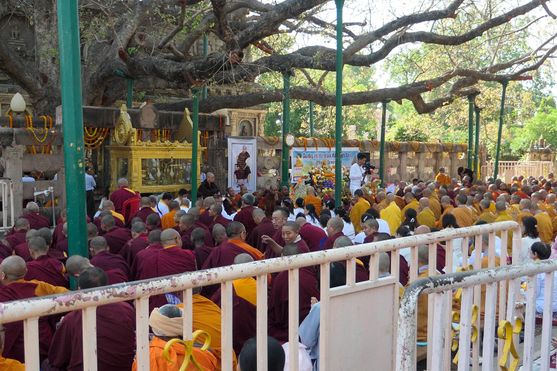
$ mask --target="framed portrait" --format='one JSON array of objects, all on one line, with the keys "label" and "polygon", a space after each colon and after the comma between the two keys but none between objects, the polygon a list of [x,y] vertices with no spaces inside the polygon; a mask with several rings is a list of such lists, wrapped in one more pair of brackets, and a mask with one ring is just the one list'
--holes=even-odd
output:
[{"label": "framed portrait", "polygon": [[256,138],[236,137],[228,137],[228,186],[233,188],[239,190],[242,185],[246,186],[247,190],[252,193],[256,190],[257,178],[257,143]]}]

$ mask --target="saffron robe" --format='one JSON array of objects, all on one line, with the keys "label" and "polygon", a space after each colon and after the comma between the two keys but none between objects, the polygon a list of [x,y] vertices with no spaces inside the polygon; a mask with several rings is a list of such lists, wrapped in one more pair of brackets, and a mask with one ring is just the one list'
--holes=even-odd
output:
[{"label": "saffron robe", "polygon": [[27,263],[27,272],[25,276],[25,280],[33,280],[42,281],[55,286],[59,286],[69,288],[69,283],[63,263],[56,259],[46,255],[42,255]]},{"label": "saffron robe", "polygon": [[475,223],[476,219],[473,214],[471,210],[468,207],[464,206],[458,206],[451,211],[451,213],[456,219],[457,223],[459,227],[469,227],[473,225]]},{"label": "saffron robe", "polygon": [[[159,337],[154,336],[149,345],[150,365],[150,371],[173,371],[178,370],[183,363],[185,358],[185,347],[181,344],[176,343],[171,346],[168,353],[170,361],[166,360],[163,355],[163,351],[167,342]],[[203,351],[199,348],[194,346],[192,352],[192,356],[202,369],[208,371],[215,371],[220,370],[217,359],[211,352],[210,349]],[[197,367],[191,362],[187,366],[186,371],[198,371]],[[132,367],[132,371],[137,371],[137,359],[134,359]]]},{"label": "saffron robe", "polygon": [[136,256],[139,252],[143,250],[149,246],[148,235],[145,233],[138,235],[135,239],[128,241],[124,247],[120,250],[120,254],[128,264],[129,268],[132,266]]},{"label": "saffron robe", "polygon": [[371,207],[369,202],[363,198],[359,198],[359,199],[352,208],[350,212],[350,218],[356,234],[362,231],[361,222],[361,218],[364,213]]},{"label": "saffron robe", "polygon": [[416,218],[419,225],[423,225],[427,226],[431,228],[435,227],[436,220],[435,216],[433,212],[430,208],[425,208],[417,214],[417,218]]},{"label": "saffron robe", "polygon": [[[130,370],[133,362],[135,351],[135,310],[131,305],[125,302],[97,306],[96,315],[97,339],[97,361],[99,370],[108,371]],[[65,315],[54,335],[48,356],[49,364],[56,369],[71,371],[83,370],[82,314],[81,310],[76,310]]]},{"label": "saffron robe", "polygon": [[261,221],[252,231],[247,238],[246,241],[248,244],[258,249],[259,251],[264,252],[266,248],[266,246],[261,239],[261,236],[266,235],[272,237],[275,233],[275,229],[270,219],[266,217],[261,220]]},{"label": "saffron robe", "polygon": [[304,199],[304,203],[305,205],[312,204],[315,208],[316,214],[319,215],[320,215],[322,208],[322,200],[319,198],[315,196],[311,195],[307,195]]},{"label": "saffron robe", "polygon": [[384,209],[380,211],[380,218],[386,221],[389,226],[390,232],[391,235],[395,235],[396,231],[402,222],[402,213],[400,209],[394,201],[393,201]]},{"label": "saffron robe", "polygon": [[114,254],[107,251],[103,251],[92,257],[90,261],[93,266],[103,269],[105,271],[114,270],[119,269],[129,280],[130,276],[130,270],[129,266],[125,260],[122,256],[118,254]]},{"label": "saffron robe", "polygon": [[37,230],[41,228],[50,228],[51,223],[50,223],[49,219],[37,213],[27,213],[22,216],[22,218],[28,220],[30,225],[30,229],[35,229]]},{"label": "saffron robe", "polygon": [[252,206],[245,206],[235,215],[234,220],[243,224],[246,230],[248,236],[252,231],[253,229],[257,226],[253,218],[253,210],[256,209]]},{"label": "saffron robe", "polygon": [[417,213],[419,208],[419,204],[418,200],[414,199],[412,201],[405,206],[402,210],[402,216],[404,219],[406,214],[405,214],[408,209],[414,209]]},{"label": "saffron robe", "polygon": [[435,219],[438,220],[441,216],[442,212],[442,208],[440,203],[438,199],[435,195],[433,195],[429,197],[430,210],[431,209],[432,210],[435,216]]},{"label": "saffron robe", "polygon": [[172,210],[165,214],[161,217],[161,222],[162,230],[172,228],[176,226],[176,223],[174,219],[177,210]]},{"label": "saffron robe", "polygon": [[114,227],[107,232],[102,236],[105,238],[110,249],[110,252],[114,254],[118,254],[121,250],[131,238],[131,233],[129,229],[118,227]]},{"label": "saffron robe", "polygon": [[[283,343],[288,341],[288,271],[283,271],[276,275],[273,281],[269,298],[269,335]],[[299,269],[299,324],[303,321],[311,309],[311,297],[315,297],[319,299],[318,281],[313,269],[307,267]]]},{"label": "saffron robe", "polygon": [[[0,287],[0,303],[61,293],[68,291],[66,288],[54,286],[40,281],[31,281],[19,280]],[[2,355],[7,358],[14,359],[24,363],[24,345],[23,322],[18,320],[17,322],[8,323],[4,324],[5,334],[5,341]],[[39,320],[39,349],[41,359],[46,358],[54,331],[54,329],[47,317],[41,317]]]},{"label": "saffron robe", "polygon": [[[513,218],[505,211],[501,211],[498,215],[495,221],[493,222],[512,221],[513,221]],[[508,256],[512,257],[512,242],[513,232],[509,230],[507,240],[507,250]],[[497,232],[499,233],[495,234],[499,237],[501,237],[501,232]],[[539,230],[539,226],[538,224],[538,228]]]},{"label": "saffron robe", "polygon": [[121,214],[123,210],[123,205],[125,201],[131,198],[137,197],[136,193],[132,190],[125,187],[120,187],[119,189],[113,192],[112,193],[109,198],[113,203],[114,205],[115,211]]},{"label": "saffron robe", "polygon": [[5,358],[0,355],[0,370],[19,371],[25,371],[25,365],[22,363],[16,360]]},{"label": "saffron robe", "polygon": [[157,212],[150,207],[143,207],[130,219],[132,219],[136,217],[140,218],[145,224],[147,217],[151,214],[155,213]]},{"label": "saffron robe", "polygon": [[547,212],[542,212],[535,215],[534,217],[537,221],[537,227],[541,241],[547,244],[552,244],[554,236],[553,233],[553,226],[551,218]]},{"label": "saffron robe", "polygon": [[451,179],[447,174],[443,173],[438,173],[435,178],[435,180],[440,186],[444,185],[449,186],[451,183]]},{"label": "saffron robe", "polygon": [[483,221],[484,221],[487,223],[493,223],[497,217],[497,216],[490,211],[489,210],[485,210],[479,215],[478,220]]},{"label": "saffron robe", "polygon": [[322,229],[309,223],[305,223],[300,229],[299,233],[301,237],[306,243],[310,251],[313,252],[318,251],[322,249],[321,247],[327,238],[326,232]]}]

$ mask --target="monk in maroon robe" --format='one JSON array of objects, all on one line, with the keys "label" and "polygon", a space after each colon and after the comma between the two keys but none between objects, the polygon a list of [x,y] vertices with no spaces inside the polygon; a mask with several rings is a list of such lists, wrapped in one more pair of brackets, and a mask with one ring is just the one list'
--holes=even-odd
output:
[{"label": "monk in maroon robe", "polygon": [[300,226],[300,235],[305,242],[308,246],[311,252],[320,251],[322,248],[322,246],[327,238],[327,235],[324,230],[307,222],[306,218],[301,217],[296,219],[296,221]]},{"label": "monk in maroon robe", "polygon": [[63,239],[67,237],[63,234],[63,226],[65,222],[66,224],[67,213],[65,209],[61,211],[60,216],[57,221],[57,223],[52,234],[52,241],[50,246],[51,248],[55,246],[59,239]]},{"label": "monk in maroon robe", "polygon": [[27,219],[20,218],[17,219],[13,228],[13,232],[5,237],[6,245],[12,250],[18,245],[22,243],[26,242],[26,234],[30,227],[29,223]]},{"label": "monk in maroon robe", "polygon": [[126,243],[126,245],[120,250],[120,254],[126,261],[130,267],[132,266],[136,256],[139,252],[143,250],[149,246],[148,235],[145,224],[142,222],[136,222],[132,224],[131,231],[132,239]]},{"label": "monk in maroon robe", "polygon": [[235,215],[234,220],[243,224],[246,229],[246,232],[249,234],[256,226],[253,216],[254,205],[256,201],[254,195],[247,193],[242,196],[242,206],[239,212]]},{"label": "monk in maroon robe", "polygon": [[[369,261],[369,257],[367,257],[367,266],[364,262],[362,258],[356,259],[355,270],[355,276],[356,282],[361,282],[369,280],[369,273],[368,269]],[[333,248],[341,248],[351,246],[353,245],[352,241],[347,236],[342,236],[337,238],[334,243]],[[341,264],[346,270],[346,261],[342,261],[338,263]]]},{"label": "monk in maroon robe", "polygon": [[[99,370],[110,371],[130,370],[132,365],[135,352],[135,309],[126,302],[120,302],[97,307],[96,314],[97,346],[97,362]],[[82,311],[76,310],[65,315],[54,335],[48,355],[48,363],[53,370],[83,370]],[[84,289],[104,286],[108,284],[106,274],[100,268],[89,268],[80,274],[78,284],[80,289]]]},{"label": "monk in maroon robe", "polygon": [[38,204],[34,202],[28,202],[24,211],[22,218],[27,219],[30,225],[30,229],[39,229],[44,227],[49,228],[51,224],[50,220],[39,213],[40,210]]},{"label": "monk in maroon robe", "polygon": [[[66,292],[67,288],[55,286],[39,281],[26,281],[24,278],[27,272],[26,263],[20,256],[12,256],[3,260],[0,266],[2,276],[0,290],[0,303],[49,295]],[[6,336],[2,355],[6,358],[15,359],[24,363],[24,345],[23,322],[19,321],[5,324],[4,327]],[[54,330],[46,316],[39,319],[39,348],[41,359],[45,358],[47,354]]]},{"label": "monk in maroon robe", "polygon": [[26,262],[32,261],[33,260],[29,251],[28,241],[32,238],[38,236],[37,230],[31,229],[25,234],[25,240],[24,242],[17,245],[13,248],[13,253],[18,256],[22,257]]},{"label": "monk in maroon robe", "polygon": [[27,263],[27,272],[25,276],[25,280],[36,280],[45,282],[55,286],[59,286],[69,288],[69,283],[63,263],[56,259],[48,256],[48,252],[49,248],[47,243],[43,237],[33,237],[28,241],[30,255],[33,259]]},{"label": "monk in maroon robe", "polygon": [[93,266],[98,267],[106,271],[120,269],[129,280],[130,274],[130,270],[129,266],[122,256],[118,254],[114,254],[109,251],[109,247],[105,238],[101,236],[99,236],[92,239],[90,243],[90,252],[92,257],[90,261]]},{"label": "monk in maroon robe", "polygon": [[211,230],[211,232],[215,224],[221,224],[222,226],[226,228],[231,221],[227,219],[222,216],[223,209],[222,205],[218,204],[213,204],[209,209],[208,213],[211,218],[211,221],[209,225],[209,230]]},{"label": "monk in maroon robe", "polygon": [[[269,297],[269,315],[268,319],[269,323],[269,335],[282,342],[288,342],[288,304],[289,300],[288,293],[288,271],[284,271],[276,275],[272,283],[271,291]],[[311,297],[319,298],[319,286],[315,272],[312,268],[299,268],[299,324],[303,321],[311,309]],[[296,255],[300,253],[295,245],[286,245],[282,251],[284,256]]]},{"label": "monk in maroon robe", "polygon": [[132,237],[131,233],[128,229],[115,226],[115,219],[112,215],[107,215],[102,218],[101,225],[101,229],[106,232],[103,236],[106,240],[110,248],[110,252],[114,254],[118,254],[119,252]]},{"label": "monk in maroon robe", "polygon": [[[135,279],[139,280],[179,274],[197,270],[195,256],[192,251],[182,249],[182,241],[179,233],[172,229],[166,229],[161,234],[161,240],[162,248],[148,248],[142,251],[136,256],[135,265],[136,274]],[[166,304],[166,299],[164,294],[150,297],[150,309]]]},{"label": "monk in maroon robe", "polygon": [[291,221],[287,221],[281,228],[281,239],[283,242],[282,246],[277,242],[278,238],[274,239],[267,236],[262,237],[267,246],[265,254],[266,259],[278,257],[282,256],[282,251],[283,247],[287,244],[291,244],[295,245],[300,253],[305,253],[310,252],[309,248],[305,242],[299,234],[300,226],[295,222]]},{"label": "monk in maroon robe", "polygon": [[128,188],[129,186],[127,179],[123,178],[118,180],[118,190],[115,191],[110,195],[109,200],[114,204],[114,208],[116,212],[122,214],[123,205],[125,201],[131,198],[137,197],[136,192]]},{"label": "monk in maroon robe", "polygon": [[[256,334],[256,280],[251,277],[234,280],[232,283],[233,289],[232,296],[233,312],[233,348],[237,355],[240,352],[244,343]],[[244,253],[235,257],[234,264],[242,264],[254,261],[250,254]],[[221,306],[221,291],[220,287],[211,298],[214,303]]]},{"label": "monk in maroon robe", "polygon": [[337,238],[344,236],[343,230],[344,226],[344,221],[339,217],[335,217],[328,220],[326,229],[328,237],[325,241],[323,245],[323,250],[332,249]]},{"label": "monk in maroon robe", "polygon": [[194,250],[193,249],[196,259],[197,267],[202,267],[210,254],[212,253],[213,247],[210,247],[205,244],[205,240],[206,232],[203,228],[195,228],[191,234],[191,243],[193,244]]},{"label": "monk in maroon robe", "polygon": [[[287,208],[278,207],[272,214],[272,223],[275,229],[274,234],[270,236],[266,235],[262,236],[262,239],[265,246],[265,258],[271,258],[281,256],[281,252],[279,246],[285,246],[285,242],[282,235],[282,228],[288,220],[290,214]],[[269,247],[267,242],[272,240],[276,243]]]},{"label": "monk in maroon robe", "polygon": [[[407,260],[403,256],[399,254],[399,282],[405,287],[409,280],[409,266]],[[372,242],[377,242],[391,239],[395,238],[386,233],[378,233],[373,237],[373,241],[369,241],[368,239],[369,235],[364,241],[365,243]],[[387,252],[390,260],[391,256],[391,251]]]},{"label": "monk in maroon robe", "polygon": [[271,220],[272,219],[267,218],[264,210],[258,208],[253,210],[253,216],[254,220],[257,225],[248,236],[246,242],[250,245],[257,248],[259,251],[263,252],[266,250],[266,246],[261,237],[265,235],[269,236],[273,236],[275,233],[275,228]]},{"label": "monk in maroon robe", "polygon": [[[66,270],[69,276],[71,276],[77,279],[79,278],[80,273],[90,268],[95,267],[90,263],[89,259],[78,255],[73,255],[68,258],[66,262]],[[128,282],[128,277],[119,269],[112,269],[105,272],[108,278],[108,285],[111,285],[121,283]]]},{"label": "monk in maroon robe", "polygon": [[156,212],[151,206],[151,201],[149,197],[142,197],[140,201],[140,208],[138,211],[132,218],[138,217],[139,218],[145,223],[148,216]]}]

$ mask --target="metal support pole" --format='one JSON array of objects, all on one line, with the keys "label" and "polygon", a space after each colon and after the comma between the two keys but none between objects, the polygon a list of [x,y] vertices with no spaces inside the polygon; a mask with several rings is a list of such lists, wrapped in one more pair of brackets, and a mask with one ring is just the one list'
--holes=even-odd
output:
[{"label": "metal support pole", "polygon": [[495,181],[498,176],[498,171],[500,152],[502,133],[503,126],[504,120],[504,110],[505,104],[506,90],[508,83],[505,79],[502,83],[502,92],[501,99],[500,114],[499,121],[498,134],[496,148],[496,153],[494,167],[494,172],[493,177]]},{"label": "metal support pole", "polygon": [[476,104],[475,109],[475,116],[476,120],[475,125],[475,133],[474,156],[474,171],[476,175],[476,179],[480,179],[480,167],[481,167],[479,163],[479,151],[480,129],[480,114],[481,110]]},{"label": "metal support pole", "polygon": [[133,95],[134,83],[133,79],[128,78],[127,81],[127,104],[126,102],[127,108],[132,108],[133,102]]},{"label": "metal support pole", "polygon": [[335,133],[335,197],[336,207],[341,206],[342,202],[342,165],[341,161],[342,139],[342,100],[343,62],[343,12],[344,0],[335,0],[337,13],[336,28],[336,39],[337,43],[336,50],[336,110]]},{"label": "metal support pole", "polygon": [[380,150],[379,171],[379,175],[381,182],[382,187],[384,187],[384,178],[385,170],[384,172],[385,156],[385,140],[386,124],[386,120],[387,102],[383,100],[382,105],[382,115],[381,122],[380,145]]},{"label": "metal support pole", "polygon": [[309,123],[310,137],[313,138],[314,136],[314,103],[315,102],[311,101],[309,103]]},{"label": "metal support pole", "polygon": [[57,1],[57,11],[61,80],[61,90],[63,122],[64,158],[67,201],[67,214],[69,249],[69,255],[77,255],[88,256],[86,221],[85,177],[84,170],[84,145],[83,128],[80,45],[78,6],[77,0]]},{"label": "metal support pole", "polygon": [[199,144],[199,89],[193,87],[192,92],[193,99],[192,116],[192,152],[191,193],[191,197],[192,207],[195,206],[197,199],[198,182],[199,164],[199,154],[198,150]]},{"label": "metal support pole", "polygon": [[281,165],[282,172],[281,179],[281,186],[289,186],[290,179],[289,178],[289,148],[286,143],[286,137],[289,132],[290,108],[290,72],[283,74],[283,106],[282,129],[282,152]]},{"label": "metal support pole", "polygon": [[469,115],[468,120],[468,138],[467,161],[467,168],[472,169],[473,140],[474,136],[473,134],[474,126],[474,105],[475,95],[471,94],[472,95],[468,95]]},{"label": "metal support pole", "polygon": [[[206,33],[204,33],[203,38],[203,56],[206,58],[208,55],[208,37]],[[208,95],[207,87],[208,86],[204,85],[202,91],[202,99],[205,100],[207,99]]]}]

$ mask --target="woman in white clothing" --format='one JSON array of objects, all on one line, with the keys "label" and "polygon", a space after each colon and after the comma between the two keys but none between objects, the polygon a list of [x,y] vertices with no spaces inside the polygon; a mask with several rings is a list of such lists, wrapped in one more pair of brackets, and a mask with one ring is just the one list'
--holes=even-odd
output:
[{"label": "woman in white clothing", "polygon": [[[456,238],[452,240],[453,261],[452,264],[452,272],[456,272],[458,268],[462,267],[463,255],[462,248],[468,249],[468,246],[462,246],[463,238]],[[453,214],[448,213],[443,216],[441,221],[443,229],[455,229],[460,228]],[[447,267],[445,267],[445,272],[447,272]],[[468,252],[465,253],[468,254]]]},{"label": "woman in white clothing", "polygon": [[[536,242],[531,245],[530,252],[530,259],[536,262],[546,260],[551,256],[551,248],[549,245],[542,242]],[[546,274],[542,273],[537,275],[536,284],[536,312],[539,317],[541,317],[543,313],[544,307],[545,275]],[[553,294],[552,304],[553,320],[555,320],[557,316],[557,274],[554,274]]]},{"label": "woman in white clothing", "polygon": [[295,207],[293,211],[293,214],[296,216],[301,213],[301,214],[305,214],[304,205],[304,199],[300,197],[295,200]]},{"label": "woman in white clothing", "polygon": [[348,214],[344,208],[338,207],[340,208],[335,209],[335,214],[342,219],[344,223],[343,234],[349,238],[353,242],[354,239],[356,235],[354,226],[353,225]]},{"label": "woman in white clothing", "polygon": [[523,236],[521,240],[521,244],[520,253],[517,262],[513,258],[513,263],[521,263],[526,262],[531,260],[531,249],[532,245],[536,242],[541,242],[538,231],[537,224],[537,220],[533,217],[526,217],[522,219],[523,229]]}]

